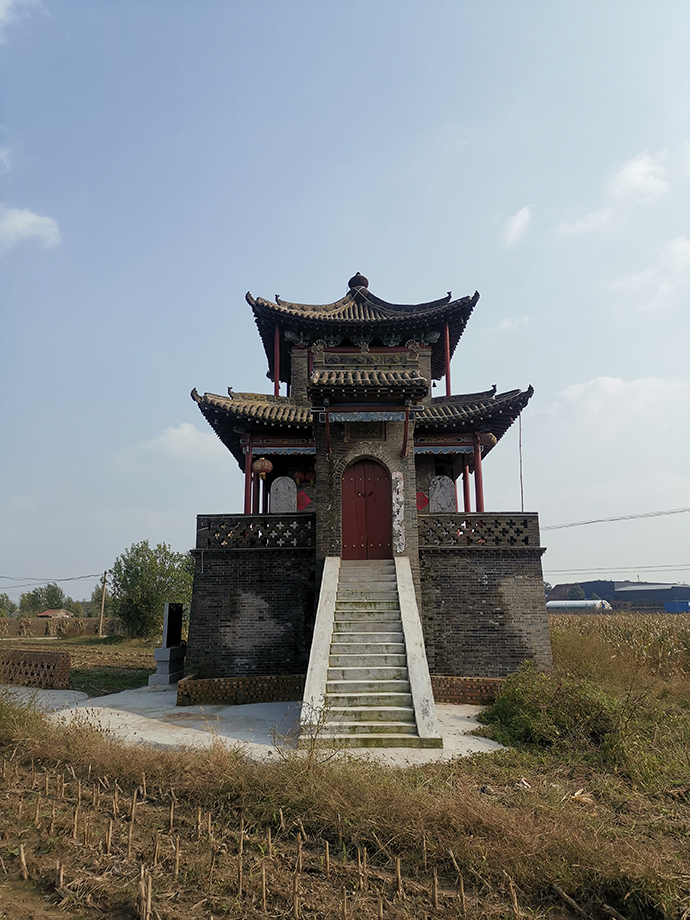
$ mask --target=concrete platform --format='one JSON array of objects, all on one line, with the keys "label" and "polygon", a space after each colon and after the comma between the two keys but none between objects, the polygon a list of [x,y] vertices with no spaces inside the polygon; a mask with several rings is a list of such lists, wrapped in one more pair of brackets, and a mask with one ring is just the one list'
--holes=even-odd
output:
[{"label": "concrete platform", "polygon": [[[144,744],[160,748],[204,747],[217,740],[231,748],[239,747],[249,756],[258,760],[270,760],[277,756],[275,739],[281,747],[294,747],[299,727],[300,702],[233,705],[176,706],[176,685],[161,687],[146,687],[91,699],[85,693],[4,686],[0,687],[0,693],[7,693],[23,701],[31,700],[39,708],[59,720],[82,718],[108,731],[115,737],[129,744]],[[437,704],[436,708],[443,741],[443,749],[352,749],[342,752],[341,756],[370,758],[392,766],[407,766],[452,759],[480,752],[490,752],[502,748],[496,742],[467,734],[478,726],[475,717],[481,706]]]}]

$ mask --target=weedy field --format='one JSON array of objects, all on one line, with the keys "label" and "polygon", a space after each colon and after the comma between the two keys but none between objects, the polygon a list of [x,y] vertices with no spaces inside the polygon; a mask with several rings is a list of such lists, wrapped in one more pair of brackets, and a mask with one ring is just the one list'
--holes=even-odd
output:
[{"label": "weedy field", "polygon": [[[5,694],[0,701],[0,917],[23,917],[206,918],[433,918],[617,918],[653,920],[690,918],[690,616],[556,616],[551,619],[555,666],[548,676],[526,667],[509,679],[495,705],[485,712],[486,732],[511,746],[502,752],[400,771],[341,756],[322,762],[323,751],[281,751],[273,764],[260,764],[218,745],[208,751],[163,752],[122,746],[103,733],[78,725],[58,726]],[[19,895],[35,884],[47,899],[23,915]]]}]

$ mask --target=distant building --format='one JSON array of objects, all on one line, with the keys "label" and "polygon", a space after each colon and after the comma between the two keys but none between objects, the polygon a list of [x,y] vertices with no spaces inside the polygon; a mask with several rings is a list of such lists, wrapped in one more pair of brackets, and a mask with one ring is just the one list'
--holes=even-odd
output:
[{"label": "distant building", "polygon": [[38,617],[45,618],[53,618],[58,619],[67,618],[71,618],[72,614],[65,609],[61,608],[59,609],[49,609],[37,614]]},{"label": "distant building", "polygon": [[547,602],[567,600],[570,589],[578,583],[584,591],[586,599],[591,600],[594,595],[615,605],[627,604],[638,607],[661,606],[668,602],[690,601],[690,585],[681,584],[653,583],[630,581],[593,580],[555,585],[547,597]]}]

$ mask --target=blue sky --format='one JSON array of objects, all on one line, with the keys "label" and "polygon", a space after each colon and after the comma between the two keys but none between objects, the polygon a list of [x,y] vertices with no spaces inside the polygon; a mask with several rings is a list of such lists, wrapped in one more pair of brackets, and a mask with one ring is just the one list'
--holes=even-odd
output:
[{"label": "blue sky", "polygon": [[[273,2],[0,0],[0,438],[0,588],[16,599],[31,581],[102,573],[128,545],[145,538],[184,550],[194,545],[196,513],[241,510],[241,475],[188,396],[190,391],[270,390],[264,358],[244,293],[318,303],[340,298],[352,273],[364,272],[375,295],[391,301],[415,302],[479,291],[482,296],[452,362],[453,392],[536,387],[523,421],[525,506],[545,525],[690,507],[690,373],[688,369],[690,272],[690,8],[686,3],[409,2],[397,0]],[[688,581],[690,513],[544,532],[544,569],[551,582],[588,576]],[[485,463],[487,509],[512,511],[520,506],[516,425]],[[88,596],[96,579],[63,583],[73,598]]]}]

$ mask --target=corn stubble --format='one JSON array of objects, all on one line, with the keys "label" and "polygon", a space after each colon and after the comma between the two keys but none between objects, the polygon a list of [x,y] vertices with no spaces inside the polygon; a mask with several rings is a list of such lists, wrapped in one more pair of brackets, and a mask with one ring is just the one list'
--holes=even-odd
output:
[{"label": "corn stubble", "polygon": [[310,752],[283,751],[275,763],[256,763],[218,743],[206,751],[163,752],[120,745],[103,732],[81,725],[59,726],[6,696],[0,699],[0,880],[34,879],[70,915],[174,919],[192,917],[408,918],[613,917],[680,920],[690,907],[690,651],[690,617],[675,617],[657,624],[559,615],[551,621],[556,665],[552,676],[525,669],[507,683],[505,704],[490,710],[488,731],[516,744],[502,753],[398,770],[341,756],[325,762]]}]

